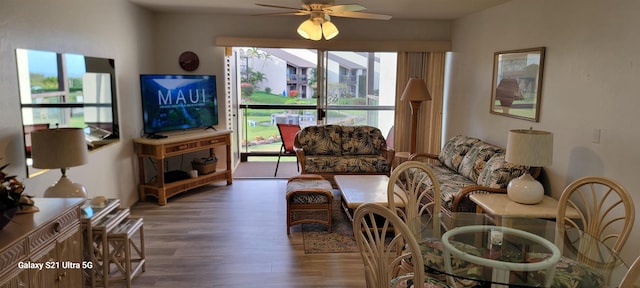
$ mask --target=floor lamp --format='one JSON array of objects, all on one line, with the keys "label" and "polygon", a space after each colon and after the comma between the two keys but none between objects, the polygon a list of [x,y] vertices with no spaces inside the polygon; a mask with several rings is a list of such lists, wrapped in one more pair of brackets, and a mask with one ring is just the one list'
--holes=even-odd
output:
[{"label": "floor lamp", "polygon": [[410,146],[409,153],[415,153],[416,151],[417,133],[418,115],[421,103],[425,101],[429,101],[432,99],[430,94],[423,79],[419,78],[410,78],[405,88],[401,98],[402,101],[409,101],[411,109],[411,123]]},{"label": "floor lamp", "polygon": [[88,151],[84,136],[84,131],[80,128],[56,128],[38,130],[31,132],[33,167],[41,169],[61,169],[62,176],[55,185],[48,187],[44,194],[44,197],[64,197],[87,198],[85,187],[82,184],[74,183],[66,177],[66,170],[70,167],[82,165],[88,163]]}]

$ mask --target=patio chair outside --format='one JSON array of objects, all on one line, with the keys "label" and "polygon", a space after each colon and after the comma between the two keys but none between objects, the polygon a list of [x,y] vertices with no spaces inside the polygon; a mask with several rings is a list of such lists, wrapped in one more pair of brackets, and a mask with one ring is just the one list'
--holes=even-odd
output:
[{"label": "patio chair outside", "polygon": [[[274,177],[278,176],[277,175],[280,159],[282,155],[295,155],[294,146],[294,140],[297,132],[301,130],[300,126],[297,124],[289,124],[279,123],[277,124],[281,139],[282,143],[279,153],[275,171],[274,173]],[[296,165],[299,173],[300,169],[298,164],[298,160],[296,157]]]}]

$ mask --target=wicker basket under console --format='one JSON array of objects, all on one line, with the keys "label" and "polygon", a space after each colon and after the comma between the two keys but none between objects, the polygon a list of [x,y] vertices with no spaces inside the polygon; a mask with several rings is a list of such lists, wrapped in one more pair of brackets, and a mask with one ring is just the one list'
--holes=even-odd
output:
[{"label": "wicker basket under console", "polygon": [[216,171],[217,161],[217,159],[214,155],[213,157],[203,158],[198,158],[194,159],[191,163],[193,169],[198,171],[198,175],[202,175],[211,173]]}]

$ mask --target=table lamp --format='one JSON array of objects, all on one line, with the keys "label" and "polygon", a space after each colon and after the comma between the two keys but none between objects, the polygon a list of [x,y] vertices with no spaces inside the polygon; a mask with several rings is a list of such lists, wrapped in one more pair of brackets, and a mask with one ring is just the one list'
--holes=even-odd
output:
[{"label": "table lamp", "polygon": [[74,183],[66,177],[66,170],[70,167],[82,165],[88,163],[88,153],[83,130],[80,128],[56,128],[37,130],[31,133],[32,143],[32,151],[33,167],[41,169],[53,169],[60,168],[62,175],[57,183],[47,189],[44,194],[44,197],[63,197],[86,198],[86,189],[82,184]]},{"label": "table lamp", "polygon": [[[553,134],[549,132],[543,131],[520,129],[522,130],[513,130],[509,131],[505,161],[510,163],[533,167],[541,167],[551,165],[552,161],[553,145]],[[516,202],[524,204],[535,204],[541,202],[544,196],[544,190],[542,184],[532,177],[527,171],[524,175],[510,181],[507,187],[507,193],[509,198]]]},{"label": "table lamp", "polygon": [[401,101],[409,101],[411,109],[411,123],[410,146],[409,153],[415,153],[416,151],[417,126],[418,122],[418,112],[420,108],[421,103],[432,99],[430,94],[423,79],[419,78],[410,78],[407,84],[401,97]]}]

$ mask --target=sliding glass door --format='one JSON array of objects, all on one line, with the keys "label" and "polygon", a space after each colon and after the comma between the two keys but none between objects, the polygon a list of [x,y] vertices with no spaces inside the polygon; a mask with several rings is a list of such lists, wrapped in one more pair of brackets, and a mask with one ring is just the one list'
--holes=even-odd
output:
[{"label": "sliding glass door", "polygon": [[276,123],[298,124],[302,127],[321,124],[368,125],[379,127],[386,134],[393,123],[396,76],[396,53],[382,52],[323,51],[311,49],[240,47],[233,47],[236,70],[232,77],[237,78],[228,83],[236,83],[238,109],[237,120],[237,134],[241,161],[246,161],[248,157],[259,156],[277,156],[281,145],[280,138]]}]

